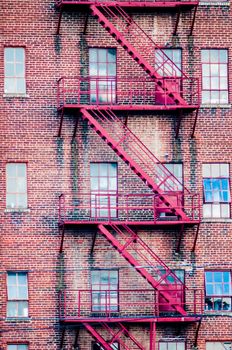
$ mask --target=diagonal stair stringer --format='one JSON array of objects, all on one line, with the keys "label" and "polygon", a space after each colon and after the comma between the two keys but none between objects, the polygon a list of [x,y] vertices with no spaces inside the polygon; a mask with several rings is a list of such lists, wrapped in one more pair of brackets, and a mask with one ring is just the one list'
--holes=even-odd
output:
[{"label": "diagonal stair stringer", "polygon": [[176,207],[175,203],[166,195],[162,191],[152,178],[140,167],[138,163],[133,160],[118,144],[107,132],[86,109],[82,108],[80,111],[82,115],[83,119],[87,119],[91,128],[93,128],[96,132],[111,148],[131,169],[136,175],[140,177],[145,184],[156,194],[157,194],[162,202],[174,213],[178,216],[182,218],[183,221],[190,222],[188,217],[181,208]]},{"label": "diagonal stair stringer", "polygon": [[175,299],[171,296],[169,292],[165,290],[163,290],[162,285],[160,285],[159,281],[156,281],[152,275],[143,267],[141,267],[138,263],[138,262],[124,247],[110,232],[104,225],[100,224],[99,223],[98,228],[99,230],[118,252],[137,270],[141,276],[145,278],[152,287],[159,292],[162,297],[178,312],[183,316],[187,316],[187,312],[184,310],[183,306],[178,304]]},{"label": "diagonal stair stringer", "polygon": [[174,92],[171,84],[157,73],[157,72],[143,57],[130,43],[124,36],[105,16],[99,9],[96,5],[91,5],[90,8],[93,14],[98,20],[101,25],[123,48],[143,69],[151,78],[156,79],[157,85],[158,90],[162,92],[172,100],[178,105],[183,105],[187,106],[186,101],[182,98],[178,92]]}]

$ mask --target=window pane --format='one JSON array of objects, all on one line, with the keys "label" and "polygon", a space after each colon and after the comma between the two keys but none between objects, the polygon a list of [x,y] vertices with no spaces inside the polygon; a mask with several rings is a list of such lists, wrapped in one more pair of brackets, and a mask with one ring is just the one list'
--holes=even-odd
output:
[{"label": "window pane", "polygon": [[7,317],[17,317],[18,313],[18,304],[17,302],[9,301],[7,303]]},{"label": "window pane", "polygon": [[18,317],[28,317],[28,302],[18,302]]},{"label": "window pane", "polygon": [[15,48],[15,58],[16,62],[24,62],[24,52],[25,52],[23,48]]},{"label": "window pane", "polygon": [[10,61],[13,62],[14,60],[14,48],[5,48],[5,60],[6,62]]},{"label": "window pane", "polygon": [[[25,93],[26,89],[25,78],[25,52],[24,48],[5,48],[5,70],[4,72],[5,76],[5,80],[4,84],[6,93]],[[11,77],[13,78],[8,78]]]}]

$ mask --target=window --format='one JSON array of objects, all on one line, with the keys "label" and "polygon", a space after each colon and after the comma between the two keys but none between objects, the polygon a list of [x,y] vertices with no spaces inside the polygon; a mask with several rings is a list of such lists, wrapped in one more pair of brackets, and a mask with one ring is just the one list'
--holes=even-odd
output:
[{"label": "window", "polygon": [[8,344],[7,346],[7,350],[28,350],[28,345],[26,344]]},{"label": "window", "polygon": [[231,271],[205,271],[205,310],[214,310],[216,311],[221,310],[232,311],[231,304],[232,293],[231,280]]},{"label": "window", "polygon": [[90,102],[98,104],[111,104],[116,102],[116,49],[111,48],[105,49],[101,48],[89,48],[89,64],[90,86]]},{"label": "window", "polygon": [[23,208],[27,208],[27,171],[26,164],[24,163],[8,163],[6,167],[6,207],[9,208],[14,208],[18,209]]},{"label": "window", "polygon": [[92,298],[92,311],[99,311],[106,312],[113,311],[118,312],[118,271],[116,270],[93,270],[91,273]]},{"label": "window", "polygon": [[108,217],[117,217],[117,163],[90,163],[91,199],[91,217]]},{"label": "window", "polygon": [[[173,188],[177,191],[182,191],[183,189],[183,185],[182,187],[183,181],[183,164],[181,163],[165,163],[164,166],[173,174],[176,179],[172,180],[171,179],[167,180],[167,184],[165,184],[165,189],[168,190],[169,188]],[[177,179],[178,181],[175,180]]]},{"label": "window", "polygon": [[4,52],[5,72],[5,85],[4,89],[5,93],[10,94],[25,94],[26,92],[25,73],[25,49],[20,47],[7,47],[9,48],[5,48]]},{"label": "window", "polygon": [[232,342],[230,341],[226,342],[206,342],[206,350],[231,350],[232,348]]},{"label": "window", "polygon": [[182,56],[182,54],[181,49],[175,49],[166,49],[158,50],[160,49],[155,50],[155,68],[157,71],[157,73],[164,77],[181,77]]},{"label": "window", "polygon": [[[182,54],[181,49],[164,49],[160,50],[158,48],[155,52],[155,68],[158,74],[159,74],[167,80],[168,86],[168,90],[174,93],[181,93],[182,89],[181,79],[182,71],[181,73],[182,59]],[[176,103],[172,99],[167,96],[164,92],[160,92],[160,90],[157,90],[156,95],[156,104],[168,104],[170,105]]]},{"label": "window", "polygon": [[203,215],[206,219],[208,217],[219,218],[226,218],[230,217],[230,195],[229,172],[229,164],[223,163],[216,163],[214,164],[203,164],[203,198],[204,202],[203,207]]},{"label": "window", "polygon": [[159,341],[159,350],[185,350],[185,342],[177,342],[171,341],[165,342],[161,341],[160,343]]},{"label": "window", "polygon": [[[98,343],[93,343],[92,350],[104,350],[104,348]],[[115,342],[112,344],[111,345],[112,350],[119,350],[119,344],[116,342]]]},{"label": "window", "polygon": [[201,52],[202,74],[202,104],[228,104],[228,51],[225,49],[203,49]]},{"label": "window", "polygon": [[7,317],[28,317],[28,288],[27,273],[25,272],[8,272],[7,275],[7,294],[8,298],[7,305]]}]

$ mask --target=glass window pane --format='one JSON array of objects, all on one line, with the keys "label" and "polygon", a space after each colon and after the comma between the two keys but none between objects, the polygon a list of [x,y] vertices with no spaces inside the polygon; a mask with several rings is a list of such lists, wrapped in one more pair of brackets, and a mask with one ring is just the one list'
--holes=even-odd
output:
[{"label": "glass window pane", "polygon": [[208,64],[209,60],[209,50],[202,50],[201,53],[201,61],[203,62],[207,62]]},{"label": "glass window pane", "polygon": [[223,276],[223,281],[228,283],[231,282],[231,277],[230,279],[231,276],[229,271],[224,271],[222,272]]},{"label": "glass window pane", "polygon": [[4,85],[4,89],[5,93],[15,93],[16,91],[16,82],[15,78],[5,78]]},{"label": "glass window pane", "polygon": [[203,177],[211,177],[211,168],[210,164],[203,164],[202,167],[202,173]]},{"label": "glass window pane", "polygon": [[213,286],[212,284],[207,284],[206,287],[206,295],[214,295],[214,291]]},{"label": "glass window pane", "polygon": [[209,272],[205,272],[206,283],[207,282],[213,282],[213,272],[207,271]]},{"label": "glass window pane", "polygon": [[26,92],[26,88],[25,79],[23,78],[17,78],[16,81],[16,92],[19,93],[24,93]]},{"label": "glass window pane", "polygon": [[204,218],[208,218],[212,217],[212,205],[210,204],[203,204],[203,216]]},{"label": "glass window pane", "polygon": [[18,304],[17,302],[9,301],[7,303],[7,317],[17,317],[18,311]]},{"label": "glass window pane", "polygon": [[220,206],[220,204],[213,204],[212,207],[212,217],[218,218],[221,217]]},{"label": "glass window pane", "polygon": [[208,91],[202,91],[202,103],[205,104],[210,103],[210,92]]},{"label": "glass window pane", "polygon": [[9,300],[16,299],[18,298],[17,291],[17,287],[15,286],[8,286],[8,290],[7,288],[8,294],[8,298]]},{"label": "glass window pane", "polygon": [[24,63],[24,56],[25,52],[24,48],[15,48],[15,58],[16,62],[20,62]]},{"label": "glass window pane", "polygon": [[92,62],[97,62],[97,49],[93,48],[90,48],[89,51],[89,61]]},{"label": "glass window pane", "polygon": [[90,63],[89,68],[89,72],[90,76],[98,76],[98,68],[97,63]]},{"label": "glass window pane", "polygon": [[16,273],[12,272],[8,272],[7,275],[7,285],[16,285]]},{"label": "glass window pane", "polygon": [[221,217],[228,218],[230,217],[230,205],[228,204],[221,204]]},{"label": "glass window pane", "polygon": [[229,164],[222,163],[224,164],[220,164],[220,176],[223,177],[229,177]]},{"label": "glass window pane", "polygon": [[[211,64],[210,67],[210,72],[212,77],[218,77],[219,75],[219,68],[218,64]],[[213,84],[212,88],[215,88]]]},{"label": "glass window pane", "polygon": [[5,48],[4,57],[5,55],[5,61],[10,62],[8,61],[13,62],[14,60],[14,48]]},{"label": "glass window pane", "polygon": [[212,63],[217,62],[219,62],[219,50],[217,49],[211,49],[210,52],[210,60]]},{"label": "glass window pane", "polygon": [[28,298],[28,291],[27,286],[21,286],[19,287],[18,288],[18,299],[25,300]]},{"label": "glass window pane", "polygon": [[7,63],[5,66],[5,76],[8,77],[13,77],[15,76],[14,65],[13,63]]},{"label": "glass window pane", "polygon": [[108,163],[100,163],[99,169],[100,175],[101,176],[107,176],[108,174]]},{"label": "glass window pane", "polygon": [[109,50],[105,49],[98,49],[98,56],[99,62],[107,62],[107,51]]},{"label": "glass window pane", "polygon": [[18,302],[18,317],[28,317],[28,302]]},{"label": "glass window pane", "polygon": [[223,62],[227,63],[228,61],[228,51],[226,50],[221,50],[223,49],[219,50],[219,59],[221,63],[225,63]]},{"label": "glass window pane", "polygon": [[206,64],[203,64],[202,69],[202,74],[204,78],[207,77],[211,76],[210,75],[210,65]]},{"label": "glass window pane", "polygon": [[220,91],[220,103],[223,104],[227,104],[229,100],[227,99],[229,99],[228,95],[228,91]]},{"label": "glass window pane", "polygon": [[116,62],[116,49],[108,49],[108,61],[111,62]]},{"label": "glass window pane", "polygon": [[219,164],[211,164],[211,172],[212,172],[211,176],[214,177],[218,178],[220,175],[220,168]]},{"label": "glass window pane", "polygon": [[17,197],[17,204],[18,208],[27,208],[27,195],[25,194],[18,194]]},{"label": "glass window pane", "polygon": [[98,164],[96,163],[91,163],[90,166],[90,175],[93,176],[98,176]]},{"label": "glass window pane", "polygon": [[24,64],[18,63],[17,63],[15,67],[16,70],[15,71],[17,77],[24,77],[24,72],[25,74],[24,69]]}]

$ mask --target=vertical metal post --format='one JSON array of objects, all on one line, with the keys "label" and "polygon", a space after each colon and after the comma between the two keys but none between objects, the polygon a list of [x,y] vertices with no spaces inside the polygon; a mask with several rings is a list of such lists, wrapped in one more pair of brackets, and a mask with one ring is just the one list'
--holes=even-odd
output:
[{"label": "vertical metal post", "polygon": [[151,322],[150,325],[150,346],[149,350],[155,350],[156,334],[156,324],[155,322]]}]

